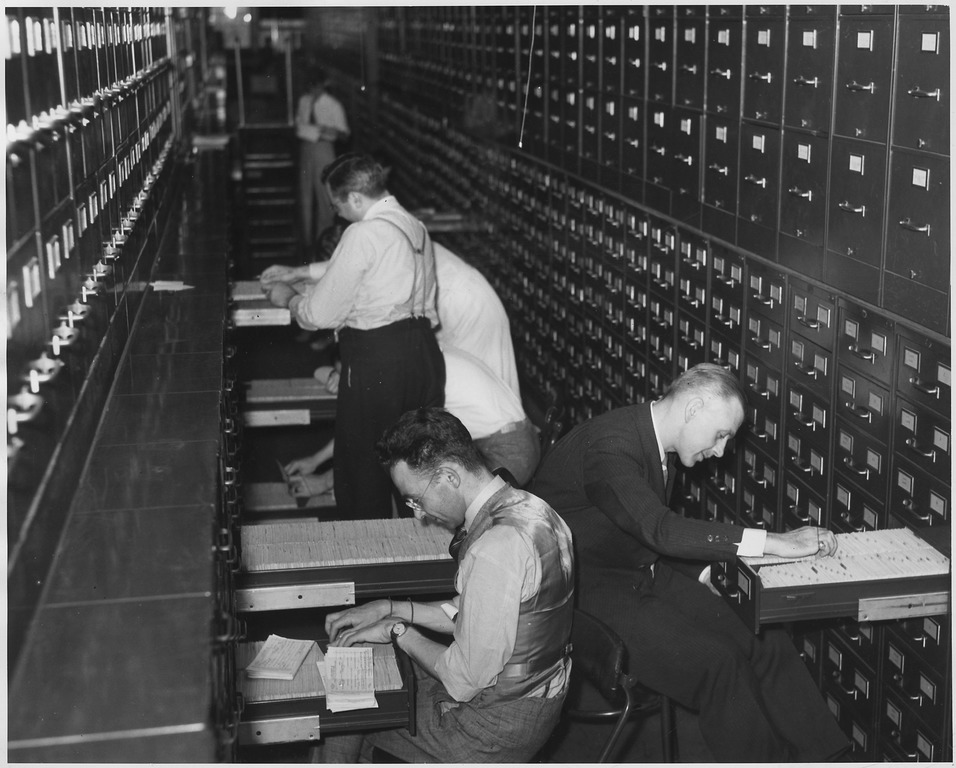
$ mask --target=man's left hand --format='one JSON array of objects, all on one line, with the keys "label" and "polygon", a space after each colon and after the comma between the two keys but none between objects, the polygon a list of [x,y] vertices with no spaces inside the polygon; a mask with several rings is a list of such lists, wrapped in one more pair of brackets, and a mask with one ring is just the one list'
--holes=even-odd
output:
[{"label": "man's left hand", "polygon": [[330,646],[348,647],[358,643],[367,642],[384,644],[391,642],[391,628],[399,619],[392,617],[386,617],[366,626],[344,630],[338,633],[334,640],[330,641]]}]

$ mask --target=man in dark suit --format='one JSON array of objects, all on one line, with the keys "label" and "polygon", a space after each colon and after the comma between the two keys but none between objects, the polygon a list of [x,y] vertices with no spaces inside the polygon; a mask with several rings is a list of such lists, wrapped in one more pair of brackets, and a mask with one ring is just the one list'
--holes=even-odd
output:
[{"label": "man in dark suit", "polygon": [[709,587],[709,563],[745,555],[832,556],[837,547],[833,533],[812,526],[783,534],[682,517],[665,506],[672,486],[675,454],[686,467],[713,456],[719,457],[744,421],[746,394],[734,376],[716,365],[704,363],[679,376],[660,400],[621,408],[590,419],[561,439],[540,463],[530,490],[548,502],[566,521],[573,534],[578,568],[578,605],[619,631],[628,648],[631,673],[644,685],[699,713],[702,736],[717,761],[822,761],[841,753],[849,745],[787,635],[776,629],[756,637]]}]

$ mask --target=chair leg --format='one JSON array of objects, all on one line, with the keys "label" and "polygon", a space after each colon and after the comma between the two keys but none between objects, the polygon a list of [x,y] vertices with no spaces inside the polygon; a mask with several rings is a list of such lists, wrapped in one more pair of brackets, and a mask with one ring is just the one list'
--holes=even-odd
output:
[{"label": "chair leg", "polygon": [[660,714],[661,720],[661,731],[663,762],[675,762],[676,758],[675,731],[675,723],[673,707],[671,700],[665,696],[661,696]]}]

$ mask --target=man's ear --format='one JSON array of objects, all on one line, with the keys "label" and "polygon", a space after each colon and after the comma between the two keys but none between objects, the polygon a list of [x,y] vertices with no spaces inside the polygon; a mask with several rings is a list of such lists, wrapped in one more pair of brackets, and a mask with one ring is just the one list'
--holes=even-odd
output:
[{"label": "man's ear", "polygon": [[689,422],[699,410],[703,407],[704,403],[703,399],[698,396],[693,396],[688,399],[684,408],[684,414],[685,422]]},{"label": "man's ear", "polygon": [[452,467],[447,465],[443,465],[440,471],[447,476],[449,484],[454,488],[458,488],[461,484],[461,475]]}]

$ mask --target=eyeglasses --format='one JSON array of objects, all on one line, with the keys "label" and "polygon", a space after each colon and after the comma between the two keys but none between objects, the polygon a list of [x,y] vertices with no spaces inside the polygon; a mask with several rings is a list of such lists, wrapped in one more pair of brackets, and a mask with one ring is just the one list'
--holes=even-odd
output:
[{"label": "eyeglasses", "polygon": [[440,473],[440,470],[435,470],[424,489],[419,495],[412,497],[404,497],[404,503],[414,512],[425,514],[425,511],[422,504],[425,496],[436,478]]}]

